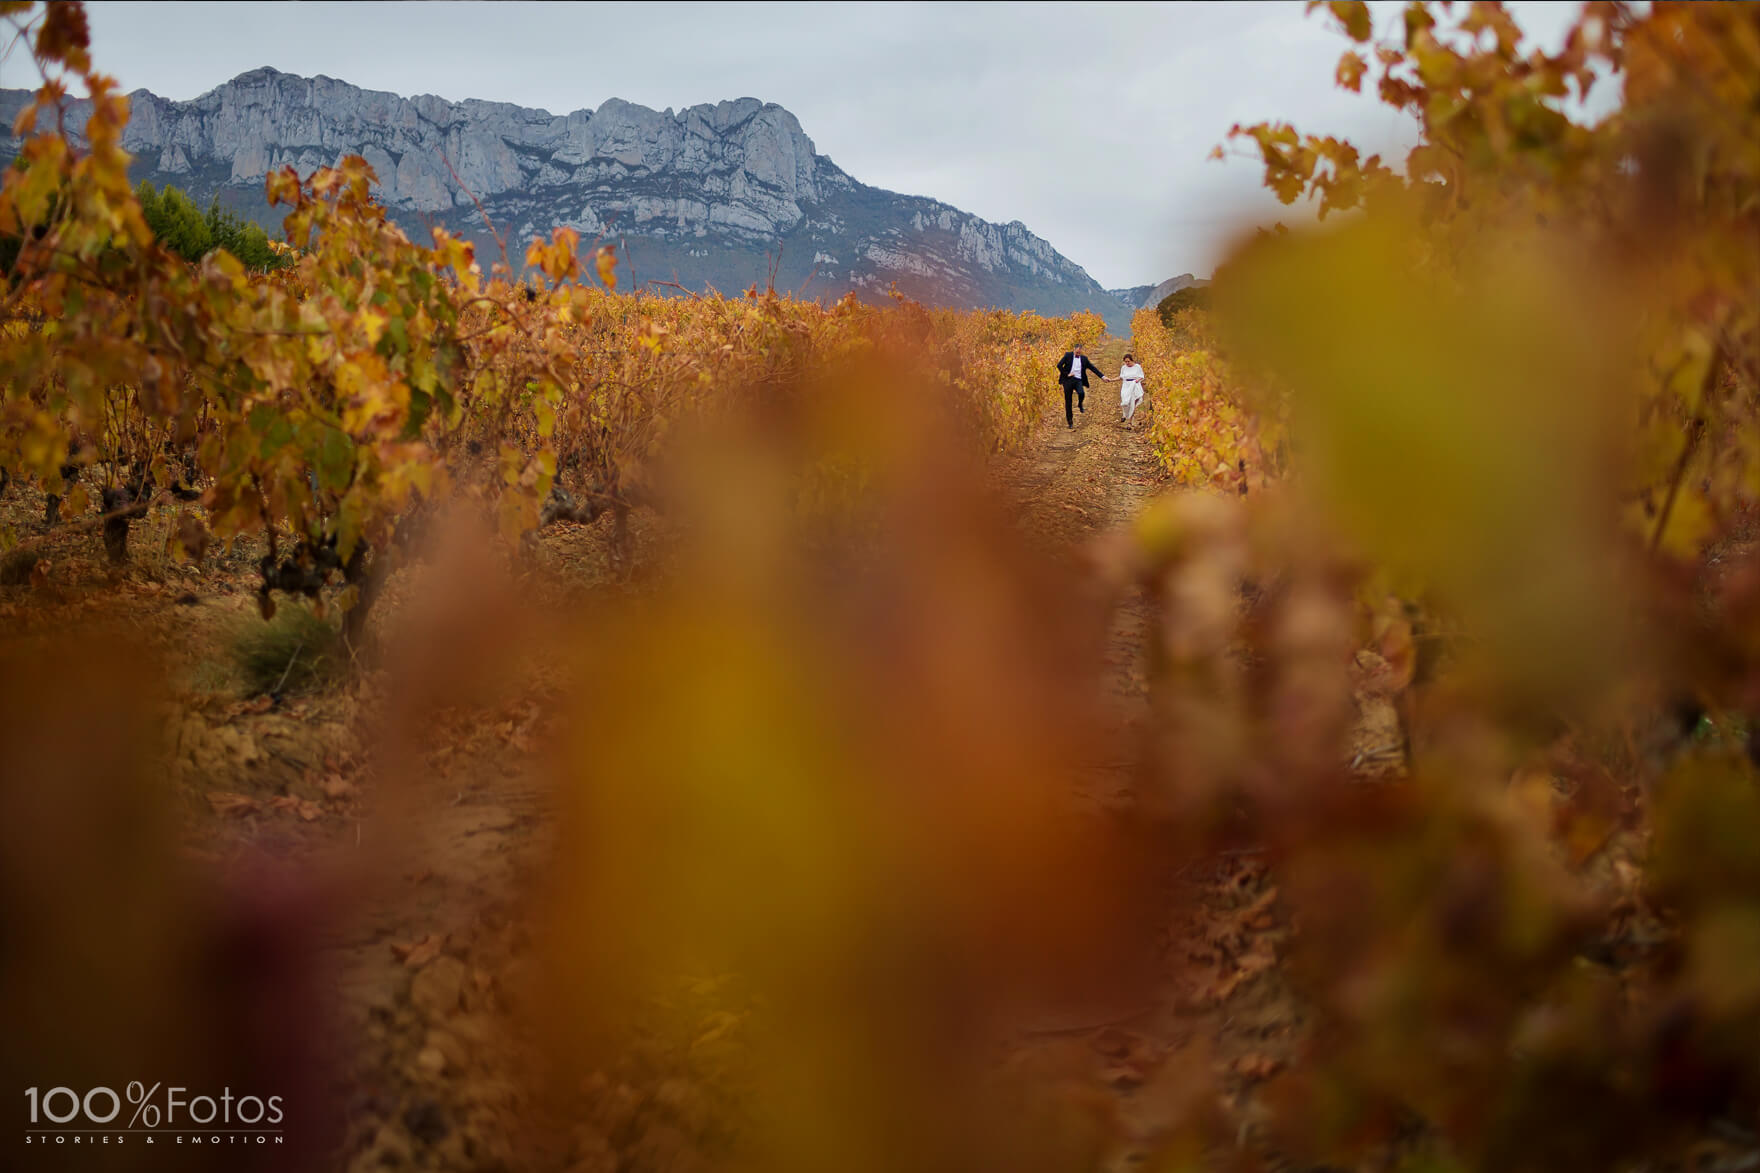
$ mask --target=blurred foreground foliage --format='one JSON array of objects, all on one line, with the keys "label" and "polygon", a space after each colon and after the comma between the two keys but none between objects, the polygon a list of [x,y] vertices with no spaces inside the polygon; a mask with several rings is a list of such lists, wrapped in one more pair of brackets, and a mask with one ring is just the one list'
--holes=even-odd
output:
[{"label": "blurred foreground foliage", "polygon": [[[30,162],[0,188],[0,229],[25,241],[2,310],[0,456],[58,494],[98,465],[121,508],[184,483],[202,490],[189,538],[267,534],[263,599],[340,579],[359,604],[372,559],[457,525],[387,671],[379,784],[433,802],[419,732],[538,650],[567,666],[557,741],[542,756],[562,839],[532,912],[543,1094],[586,1086],[644,997],[702,981],[740,1018],[676,1031],[714,1056],[737,1033],[742,1122],[715,1162],[742,1169],[1092,1170],[1126,1158],[1157,1169],[1662,1170],[1716,1137],[1760,1145],[1760,805],[1751,732],[1760,709],[1760,567],[1751,526],[1759,479],[1760,15],[1752,6],[1589,5],[1557,55],[1529,52],[1502,8],[1412,6],[1384,44],[1360,4],[1327,5],[1353,42],[1337,76],[1416,116],[1423,138],[1402,172],[1281,124],[1244,128],[1278,194],[1350,214],[1324,231],[1262,234],[1218,270],[1212,308],[1138,314],[1134,345],[1155,383],[1152,442],[1180,485],[1092,559],[1116,599],[1139,586],[1151,605],[1151,715],[1131,819],[1073,814],[1070,779],[1116,746],[1099,683],[1107,616],[1067,566],[1035,556],[984,491],[983,455],[1023,445],[1047,402],[1055,353],[1099,336],[1098,321],[797,303],[772,295],[655,301],[589,287],[595,256],[564,230],[526,252],[546,284],[515,285],[446,233],[414,245],[372,200],[366,164],[270,177],[300,259],[266,276],[211,254],[194,266],[152,242],[119,145],[126,104],[91,67],[78,5],[39,11],[32,48],[95,95],[83,140],[31,130],[66,97],[54,80],[20,121]],[[262,995],[309,961],[276,926],[320,920],[319,909],[232,886],[252,946],[205,970],[204,930],[152,838],[139,667],[96,668],[73,677],[103,703],[114,734],[31,685],[55,669],[22,661],[1,672],[6,923],[24,926],[0,986],[26,1012],[14,1084],[43,1080],[69,990],[104,1010],[52,1076],[72,1084],[143,1069],[207,972],[228,1012],[176,1040],[231,1079],[308,1072],[314,1023]],[[1168,1057],[1125,1110],[1082,1087],[997,1088],[994,1042],[1047,1004],[1130,1001],[1155,982],[1160,870],[1239,851],[1262,853],[1277,889],[1261,911],[1292,929],[1276,958],[1309,1007],[1298,1057],[1243,1100],[1226,1101],[1201,1043]],[[540,611],[494,558],[541,524],[659,503],[683,524],[671,575],[583,614]],[[85,932],[120,932],[89,909],[132,909],[117,975],[157,970],[110,1002]],[[1619,80],[1620,109],[1592,127],[1567,116],[1567,97]],[[1394,711],[1385,743],[1355,744],[1370,712]]]},{"label": "blurred foreground foliage", "polygon": [[[1237,128],[1281,200],[1315,199],[1326,228],[1256,233],[1216,272],[1212,313],[1138,314],[1136,348],[1173,374],[1174,392],[1155,406],[1153,439],[1170,474],[1209,493],[1170,500],[1141,520],[1133,567],[1163,600],[1161,708],[1168,747],[1160,798],[1184,836],[1202,827],[1268,841],[1297,932],[1290,964],[1322,1014],[1304,1055],[1267,1088],[1271,1130],[1291,1155],[1354,1166],[1422,1125],[1412,1169],[1661,1169],[1714,1127],[1753,1140],[1760,1118],[1760,855],[1754,716],[1760,706],[1760,7],[1716,4],[1586,4],[1556,54],[1532,48],[1501,5],[1408,5],[1393,37],[1378,40],[1364,4],[1322,7],[1351,41],[1336,77],[1416,119],[1421,141],[1398,169],[1343,142],[1274,122]],[[1355,711],[1392,697],[1404,731],[1398,782],[1352,783],[1341,750]],[[1607,84],[1624,87],[1617,110],[1591,125],[1569,103]],[[1242,579],[1254,585],[1243,610],[1228,601]]]}]

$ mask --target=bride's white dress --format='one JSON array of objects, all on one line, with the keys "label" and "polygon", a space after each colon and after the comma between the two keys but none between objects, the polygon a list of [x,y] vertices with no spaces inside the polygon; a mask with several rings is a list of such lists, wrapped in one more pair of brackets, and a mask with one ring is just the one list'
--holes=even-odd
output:
[{"label": "bride's white dress", "polygon": [[1119,373],[1121,384],[1121,407],[1125,418],[1129,419],[1144,396],[1143,387],[1144,369],[1138,364],[1133,363],[1122,366]]}]

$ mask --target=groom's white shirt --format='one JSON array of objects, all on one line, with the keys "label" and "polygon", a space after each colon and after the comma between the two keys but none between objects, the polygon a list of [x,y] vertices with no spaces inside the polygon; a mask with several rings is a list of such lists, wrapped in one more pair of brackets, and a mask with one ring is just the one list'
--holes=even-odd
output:
[{"label": "groom's white shirt", "polygon": [[1083,358],[1080,356],[1073,356],[1070,371],[1070,377],[1076,379],[1081,378],[1083,367]]}]

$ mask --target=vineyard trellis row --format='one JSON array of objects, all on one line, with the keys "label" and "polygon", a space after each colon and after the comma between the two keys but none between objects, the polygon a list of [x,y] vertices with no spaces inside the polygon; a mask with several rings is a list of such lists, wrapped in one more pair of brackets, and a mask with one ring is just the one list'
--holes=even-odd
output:
[{"label": "vineyard trellis row", "polygon": [[[530,243],[523,283],[497,263],[485,278],[471,243],[435,228],[430,245],[413,242],[373,198],[373,170],[357,155],[303,178],[287,167],[267,177],[266,197],[286,209],[285,232],[298,260],[275,273],[252,273],[224,250],[189,265],[154,241],[143,219],[120,143],[129,103],[91,63],[83,8],[48,4],[26,31],[27,3],[0,7],[46,79],[15,127],[23,145],[0,190],[0,233],[20,244],[0,305],[0,465],[41,485],[58,514],[80,519],[93,508],[86,482],[96,480],[112,557],[126,557],[127,522],[151,503],[200,496],[203,507],[178,523],[188,549],[253,533],[263,534],[262,607],[270,614],[276,590],[312,595],[339,584],[343,606],[370,600],[386,551],[426,503],[458,497],[493,513],[510,542],[556,516],[623,515],[641,497],[639,469],[669,428],[723,396],[799,381],[808,369],[910,340],[921,390],[946,396],[992,451],[1019,447],[1041,413],[1051,360],[1070,340],[1095,341],[1105,328],[1094,314],[1063,321],[1028,313],[952,314],[903,302],[881,310],[848,299],[830,308],[773,294],[663,298],[613,292],[609,251],[588,251],[570,228]],[[85,126],[66,124],[70,85],[92,96]]]},{"label": "vineyard trellis row", "polygon": [[[1316,1023],[1262,1098],[1267,1139],[1279,1154],[1334,1166],[1448,1170],[1731,1168],[1753,1163],[1760,1079],[1751,1040],[1760,1028],[1760,625],[1760,9],[1749,5],[1587,3],[1553,49],[1536,48],[1501,4],[1409,4],[1379,36],[1366,4],[1317,4],[1349,39],[1336,78],[1414,119],[1418,143],[1399,167],[1339,139],[1272,122],[1232,129],[1284,204],[1309,198],[1327,224],[1244,240],[1214,273],[1211,313],[1138,314],[1134,344],[1150,369],[1166,370],[1151,431],[1164,469],[1198,491],[1162,501],[1140,518],[1129,567],[1156,600],[1157,729],[1179,751],[1160,764],[1154,796],[1170,813],[1170,841],[1201,854],[1250,836],[1279,884],[1279,902],[1297,928],[1282,958]],[[1398,712],[1397,736],[1339,760],[1355,722],[1380,703]],[[1593,121],[1572,104],[1611,84],[1624,87],[1612,112]]]},{"label": "vineyard trellis row", "polygon": [[[1760,1118],[1760,732],[1760,5],[1587,4],[1556,51],[1532,50],[1500,5],[1410,6],[1381,41],[1364,4],[1325,5],[1350,41],[1336,78],[1415,118],[1421,143],[1399,171],[1345,142],[1273,123],[1237,129],[1277,196],[1356,214],[1319,232],[1272,233],[1244,244],[1215,275],[1213,315],[1137,318],[1135,343],[1151,376],[1152,437],[1166,469],[1193,490],[1158,500],[1104,557],[1149,600],[1153,755],[1135,780],[1166,854],[1193,861],[1248,847],[1276,881],[1263,915],[1290,928],[1251,980],[1287,974],[1309,1017],[1240,1128],[1220,1129],[1198,1108],[1154,1138],[1170,1161],[1223,1151],[1260,1168],[1242,1138],[1318,1165],[1443,1170],[1661,1169],[1721,1143],[1747,1168]],[[1043,410],[1051,358],[1099,323],[773,297],[648,299],[589,286],[597,258],[564,230],[524,254],[540,285],[481,275],[471,246],[444,233],[415,245],[375,205],[365,163],[271,178],[299,263],[258,278],[221,252],[191,267],[153,244],[126,179],[125,100],[92,68],[80,6],[4,4],[52,79],[20,123],[24,151],[0,188],[0,232],[21,242],[0,306],[0,460],[84,515],[95,476],[110,514],[199,487],[215,535],[267,534],[264,596],[336,582],[369,598],[378,561],[428,500],[475,501],[514,539],[543,522],[559,479],[583,510],[628,508],[669,435],[730,396],[798,394],[817,371],[878,353],[910,356],[898,394],[933,396],[989,450],[1019,446]],[[1614,76],[1625,85],[1619,110],[1591,126],[1564,107]],[[63,127],[63,77],[93,95],[86,127]],[[1394,711],[1388,740],[1345,751],[1373,707]],[[860,475],[834,467],[803,491],[833,493]],[[1187,1103],[1218,1103],[1204,1071]]]}]

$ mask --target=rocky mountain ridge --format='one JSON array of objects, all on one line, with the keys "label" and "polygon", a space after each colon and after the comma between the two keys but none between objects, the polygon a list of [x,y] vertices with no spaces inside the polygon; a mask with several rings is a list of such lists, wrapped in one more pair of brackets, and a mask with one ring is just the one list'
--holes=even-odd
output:
[{"label": "rocky mountain ridge", "polygon": [[1187,273],[1166,280],[1158,284],[1107,290],[1108,294],[1125,304],[1130,311],[1158,306],[1161,301],[1172,294],[1186,288],[1203,287],[1210,283],[1209,279],[1198,279],[1193,274]]},{"label": "rocky mountain ridge", "polygon": [[[275,229],[279,219],[262,201],[263,176],[290,164],[303,174],[357,152],[376,169],[384,203],[407,228],[436,223],[487,242],[476,200],[513,240],[565,225],[624,246],[624,278],[732,290],[768,280],[808,296],[882,298],[890,287],[933,304],[1039,310],[1053,315],[1091,308],[1122,328],[1129,314],[1083,270],[1019,222],[995,224],[932,199],[888,192],[862,184],[819,153],[789,110],[750,97],[662,112],[617,99],[564,115],[491,101],[399,97],[326,77],[306,78],[261,67],[187,102],[135,90],[124,146],[137,157],[137,177],[182,187],[201,203],[213,197]],[[32,96],[25,90],[0,90],[0,115],[8,122]]]}]

